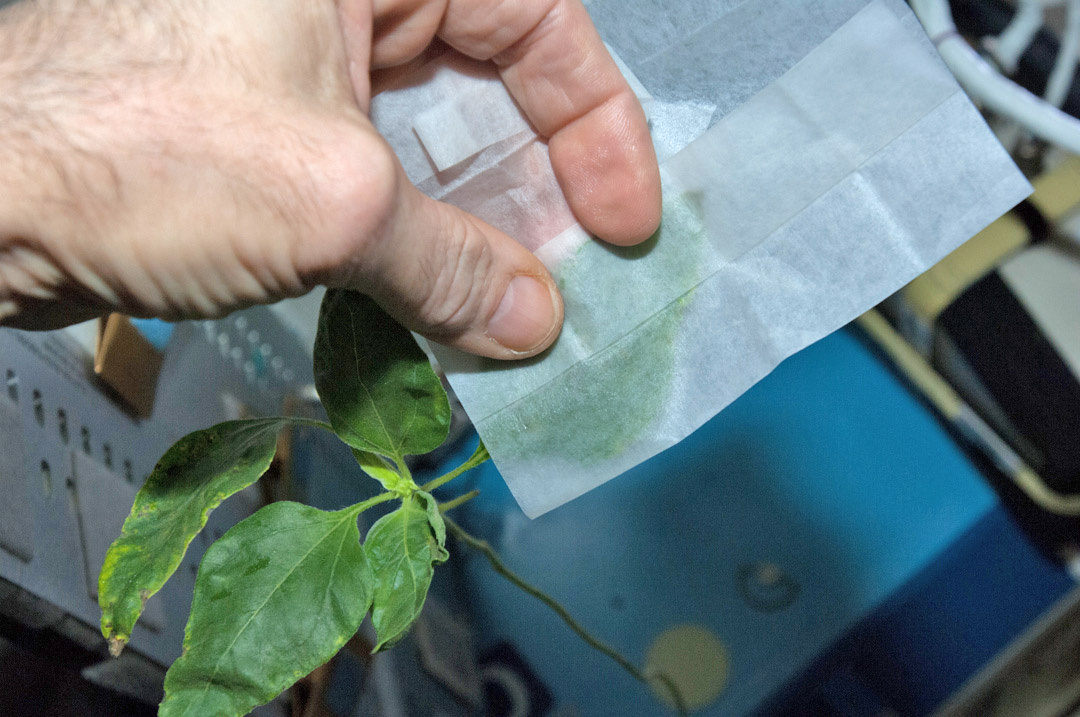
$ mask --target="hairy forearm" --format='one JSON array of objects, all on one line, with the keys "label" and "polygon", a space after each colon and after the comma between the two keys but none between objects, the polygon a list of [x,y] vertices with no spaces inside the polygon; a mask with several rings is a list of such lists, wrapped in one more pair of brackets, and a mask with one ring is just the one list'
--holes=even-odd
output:
[{"label": "hairy forearm", "polygon": [[35,127],[40,121],[30,101],[32,93],[28,85],[34,61],[29,45],[31,34],[26,32],[31,8],[20,4],[0,10],[0,142],[0,322],[8,323],[21,314],[28,304],[48,293],[49,275],[55,272],[41,255],[34,218],[41,210],[36,207],[41,196],[50,192],[44,186],[49,183],[40,154],[39,137]]},{"label": "hairy forearm", "polygon": [[87,222],[79,181],[91,156],[77,135],[78,108],[88,106],[80,86],[69,81],[72,74],[87,70],[72,64],[65,43],[76,47],[82,40],[77,35],[73,6],[62,3],[24,1],[0,10],[0,238],[0,324],[22,328],[49,328],[98,313],[80,306],[83,292],[72,277],[69,246],[75,228]]},{"label": "hairy forearm", "polygon": [[[241,213],[232,198],[247,202],[273,179],[252,180],[246,167],[235,169],[227,150],[242,143],[220,141],[223,131],[211,131],[214,121],[230,113],[200,111],[213,95],[213,81],[182,94],[175,85],[199,58],[187,45],[192,35],[184,10],[201,2],[120,3],[102,0],[25,0],[0,12],[0,324],[22,328],[52,328],[113,310],[173,317],[214,312],[216,299],[210,292],[240,294],[234,285],[219,291],[221,282],[206,266],[188,267],[188,258],[201,255],[193,242],[201,238],[220,256],[210,267],[226,266],[232,274],[242,274],[229,266],[233,245],[214,239],[214,224]],[[246,275],[232,282],[257,301],[264,301],[269,292],[242,284]],[[249,114],[238,97],[237,124],[250,125]],[[230,66],[224,76],[229,81],[236,73]]]},{"label": "hairy forearm", "polygon": [[[440,29],[440,3],[319,0],[24,0],[0,13],[0,325],[45,328],[110,310],[172,318],[217,316],[241,307],[297,295],[320,283],[360,290],[380,300],[408,327],[466,350],[498,358],[531,356],[553,341],[562,315],[556,287],[540,260],[506,234],[456,208],[429,200],[412,187],[387,143],[368,119],[370,62],[388,66],[418,56]],[[461,10],[451,45],[468,44],[473,55],[490,55],[489,37],[524,48],[510,89],[537,125],[552,128],[574,116],[552,157],[554,173],[569,181],[570,207],[598,206],[581,217],[585,228],[627,244],[651,234],[659,219],[659,178],[640,106],[594,112],[600,97],[633,97],[576,0],[558,4],[505,0],[505,13],[480,12],[487,0],[458,0]],[[571,58],[549,71],[544,58],[563,54]],[[536,21],[548,7],[549,23]],[[646,213],[621,208],[646,205]]]}]

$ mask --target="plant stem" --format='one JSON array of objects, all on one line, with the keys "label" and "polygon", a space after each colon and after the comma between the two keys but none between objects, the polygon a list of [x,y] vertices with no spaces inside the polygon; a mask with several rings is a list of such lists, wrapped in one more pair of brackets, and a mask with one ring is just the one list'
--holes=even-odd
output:
[{"label": "plant stem", "polygon": [[358,515],[374,505],[388,501],[397,497],[396,493],[390,492],[384,492],[364,501],[351,506],[351,510],[357,515]]},{"label": "plant stem", "polygon": [[439,505],[439,512],[445,512],[451,510],[476,497],[480,494],[480,490],[473,490],[467,493],[466,493]]},{"label": "plant stem", "polygon": [[291,416],[286,416],[289,420],[295,424],[304,425],[311,427],[319,428],[334,433],[333,427],[329,423],[322,421],[303,417]]},{"label": "plant stem", "polygon": [[393,459],[398,471],[398,472],[406,482],[406,484],[415,488],[415,484],[413,480],[411,472],[404,458],[405,457],[396,457]]},{"label": "plant stem", "polygon": [[[450,518],[444,517],[445,524],[456,537],[467,545],[483,554],[496,572],[522,590],[540,601],[553,611],[585,642],[594,649],[604,654],[614,661],[633,678],[647,686],[651,686],[648,676],[614,648],[593,636],[572,617],[563,605],[510,570],[489,543],[470,534]],[[670,693],[676,705],[676,709],[680,715],[686,715],[687,711],[684,701],[671,679],[665,674],[657,674],[653,676],[662,682]]]},{"label": "plant stem", "polygon": [[482,464],[491,458],[482,442],[480,440],[474,453],[462,464],[448,473],[431,481],[424,485],[421,489],[426,492],[430,492],[447,483],[463,473]]}]

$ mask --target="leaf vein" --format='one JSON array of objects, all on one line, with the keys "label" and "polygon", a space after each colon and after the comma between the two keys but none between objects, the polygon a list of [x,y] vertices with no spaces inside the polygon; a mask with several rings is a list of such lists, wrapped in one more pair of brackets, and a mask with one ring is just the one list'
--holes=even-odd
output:
[{"label": "leaf vein", "polygon": [[[290,569],[286,574],[267,595],[266,599],[254,610],[243,625],[220,655],[215,663],[214,669],[210,676],[205,683],[200,699],[208,692],[220,669],[221,663],[250,625],[270,600],[306,559],[313,552],[341,526],[349,518],[340,521],[312,546]],[[183,715],[188,715],[188,708],[185,708]]]},{"label": "leaf vein", "polygon": [[349,315],[350,331],[352,338],[351,342],[354,358],[353,366],[357,381],[365,393],[382,430],[389,446],[394,447],[393,439],[379,409],[378,405],[370,391],[360,372],[360,362],[357,345],[359,345],[354,308],[348,304],[344,304]]}]

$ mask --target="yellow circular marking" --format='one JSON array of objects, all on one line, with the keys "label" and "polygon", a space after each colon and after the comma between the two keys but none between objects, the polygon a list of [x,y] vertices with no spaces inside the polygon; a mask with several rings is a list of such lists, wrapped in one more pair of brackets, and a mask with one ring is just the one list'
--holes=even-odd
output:
[{"label": "yellow circular marking", "polygon": [[645,672],[649,677],[652,690],[657,698],[673,709],[676,705],[667,684],[656,675],[664,675],[672,683],[679,694],[686,709],[692,711],[701,709],[713,703],[723,691],[728,681],[730,666],[729,652],[723,643],[707,627],[691,624],[671,626],[655,638],[646,653]]}]

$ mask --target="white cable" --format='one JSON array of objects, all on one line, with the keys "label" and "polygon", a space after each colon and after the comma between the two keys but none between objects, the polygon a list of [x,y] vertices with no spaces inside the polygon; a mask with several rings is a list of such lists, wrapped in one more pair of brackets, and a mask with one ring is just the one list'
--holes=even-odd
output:
[{"label": "white cable", "polygon": [[989,48],[990,52],[1005,71],[1009,74],[1015,73],[1020,58],[1030,45],[1043,23],[1043,4],[1037,0],[1020,0],[1018,9],[1006,27],[998,36]]},{"label": "white cable", "polygon": [[911,4],[947,65],[967,92],[997,114],[1017,121],[1038,137],[1075,154],[1080,154],[1080,121],[1039,98],[1003,77],[978,55],[956,31],[947,0],[912,0]]},{"label": "white cable", "polygon": [[1059,109],[1063,104],[1072,85],[1080,55],[1080,0],[1068,0],[1066,7],[1066,24],[1058,54],[1053,68],[1048,80],[1044,94],[1045,100]]}]

